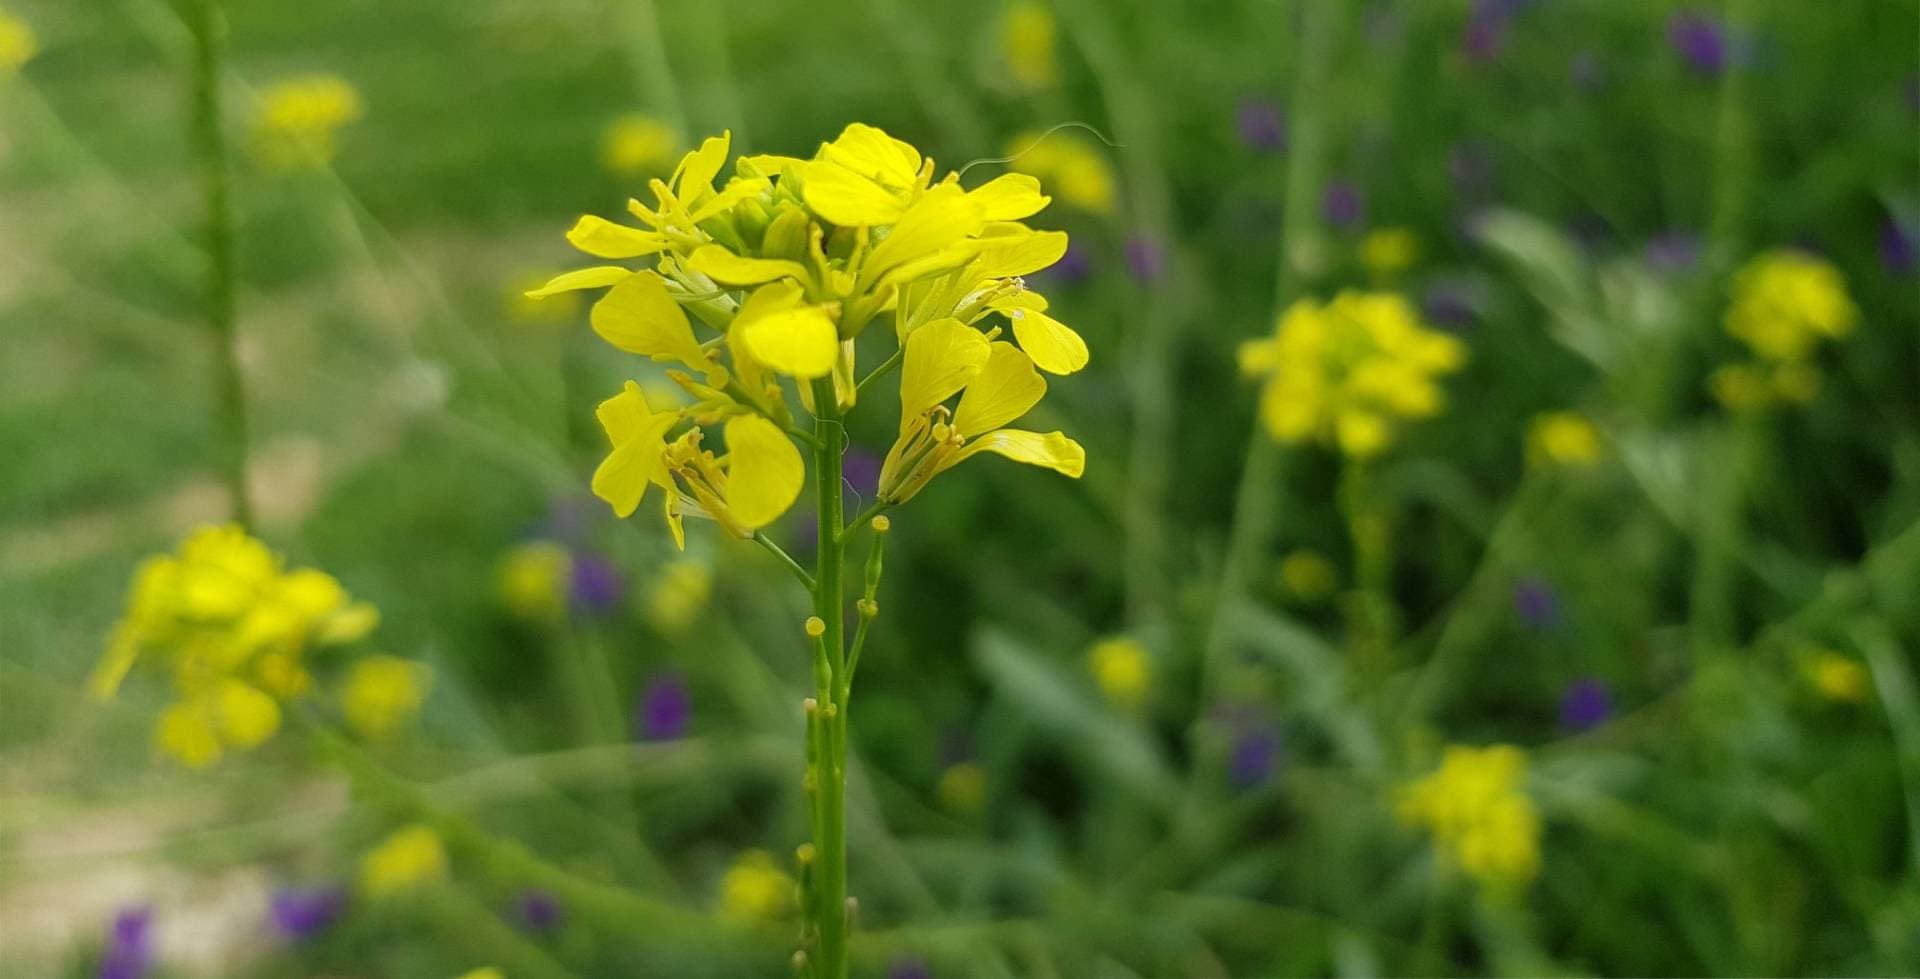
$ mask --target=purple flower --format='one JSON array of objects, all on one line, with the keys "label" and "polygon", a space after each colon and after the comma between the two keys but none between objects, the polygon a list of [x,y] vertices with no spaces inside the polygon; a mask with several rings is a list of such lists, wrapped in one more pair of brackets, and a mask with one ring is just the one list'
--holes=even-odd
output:
[{"label": "purple flower", "polygon": [[1258,786],[1269,778],[1280,755],[1283,743],[1280,732],[1268,724],[1250,724],[1243,727],[1233,742],[1228,764],[1227,774],[1230,782],[1238,788],[1248,789]]},{"label": "purple flower", "polygon": [[1516,613],[1523,623],[1532,629],[1543,630],[1552,629],[1558,625],[1560,620],[1560,602],[1558,594],[1551,584],[1540,578],[1528,576],[1515,583],[1513,595]]},{"label": "purple flower", "polygon": [[537,888],[528,888],[519,895],[515,903],[515,914],[523,926],[530,931],[545,933],[558,929],[564,913],[556,896],[545,890]]},{"label": "purple flower", "polygon": [[103,954],[97,979],[142,979],[151,967],[153,958],[153,944],[151,928],[152,910],[146,906],[136,906],[123,909],[115,916],[110,928],[107,946]]},{"label": "purple flower", "polygon": [[1911,272],[1916,266],[1916,246],[1914,234],[1898,220],[1890,217],[1883,221],[1879,238],[1879,248],[1883,263],[1889,271],[1897,273]]},{"label": "purple flower", "polygon": [[1471,326],[1476,321],[1479,302],[1477,292],[1470,283],[1454,280],[1441,280],[1428,285],[1422,298],[1422,312],[1426,319],[1435,325],[1456,331]]},{"label": "purple flower", "polygon": [[592,616],[605,615],[618,607],[624,595],[625,583],[618,569],[603,557],[590,551],[578,550],[573,553],[570,578],[571,606],[576,613]]},{"label": "purple flower", "polygon": [[894,961],[889,967],[887,974],[887,979],[931,979],[932,974],[930,968],[924,960],[914,957],[906,957]]},{"label": "purple flower", "polygon": [[1560,702],[1560,719],[1563,729],[1575,732],[1587,731],[1606,721],[1612,713],[1612,701],[1607,687],[1599,680],[1592,678],[1583,678],[1568,685]]},{"label": "purple flower", "polygon": [[1087,249],[1077,242],[1070,242],[1061,258],[1053,265],[1039,273],[1064,285],[1072,285],[1085,281],[1092,272],[1092,264]]},{"label": "purple flower", "polygon": [[1718,75],[1727,65],[1728,48],[1724,28],[1709,15],[1698,10],[1683,10],[1671,16],[1667,25],[1667,34],[1670,45],[1685,64],[1695,72],[1707,76]]},{"label": "purple flower", "polygon": [[1645,259],[1649,267],[1659,272],[1670,274],[1684,273],[1697,267],[1704,247],[1698,235],[1683,231],[1669,231],[1650,240],[1645,247]]},{"label": "purple flower", "polygon": [[856,494],[864,500],[871,501],[876,494],[882,459],[871,452],[859,447],[850,447],[842,454],[842,474],[845,488]]},{"label": "purple flower", "polygon": [[332,884],[314,887],[289,887],[273,895],[270,901],[270,918],[278,932],[289,939],[302,940],[313,937],[334,923],[345,909],[346,897],[345,890]]},{"label": "purple flower", "polygon": [[1362,224],[1365,216],[1365,201],[1359,188],[1350,181],[1336,179],[1328,184],[1323,193],[1322,207],[1325,220],[1336,229],[1346,230]]},{"label": "purple flower", "polygon": [[1126,260],[1131,273],[1141,284],[1150,286],[1158,282],[1165,273],[1167,261],[1165,249],[1155,240],[1143,235],[1136,235],[1128,239],[1125,248]]},{"label": "purple flower", "polygon": [[676,673],[667,672],[655,676],[644,689],[636,707],[635,721],[638,738],[648,741],[664,741],[675,740],[685,735],[692,708],[690,694],[683,678]]},{"label": "purple flower", "polygon": [[1285,122],[1282,111],[1270,101],[1249,98],[1241,100],[1237,106],[1235,118],[1239,137],[1244,145],[1257,152],[1284,152],[1287,143]]},{"label": "purple flower", "polygon": [[1496,59],[1504,46],[1508,20],[1503,12],[1487,13],[1477,10],[1467,22],[1461,37],[1461,50],[1469,62],[1480,64],[1488,63]]}]

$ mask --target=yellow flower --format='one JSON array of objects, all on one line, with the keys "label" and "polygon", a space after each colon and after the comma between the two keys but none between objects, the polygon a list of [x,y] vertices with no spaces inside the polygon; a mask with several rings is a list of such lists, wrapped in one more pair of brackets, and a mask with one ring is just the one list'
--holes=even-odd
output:
[{"label": "yellow flower", "polygon": [[15,72],[33,58],[39,50],[38,40],[30,25],[4,9],[0,9],[0,77]]},{"label": "yellow flower", "polygon": [[1362,264],[1375,279],[1390,279],[1412,266],[1419,256],[1419,239],[1412,230],[1402,227],[1390,227],[1370,231],[1360,243],[1360,255]]},{"label": "yellow flower", "polygon": [[550,541],[535,540],[516,545],[501,561],[496,576],[497,594],[504,607],[516,617],[529,621],[556,621],[566,613],[571,576],[571,557],[563,547]]},{"label": "yellow flower", "polygon": [[1860,662],[1831,649],[1815,649],[1803,654],[1802,670],[1807,681],[1820,696],[1827,700],[1838,703],[1858,704],[1864,702],[1872,688],[1870,674]]},{"label": "yellow flower", "polygon": [[377,655],[357,660],[349,670],[341,692],[342,713],[349,727],[362,737],[372,740],[390,736],[417,714],[431,684],[431,674],[424,665],[396,657]]},{"label": "yellow flower", "polygon": [[1329,560],[1318,552],[1300,548],[1283,557],[1280,567],[1281,583],[1292,597],[1303,602],[1316,602],[1330,595],[1337,586],[1337,572]]},{"label": "yellow flower", "polygon": [[681,634],[695,621],[706,606],[711,594],[712,574],[706,564],[692,559],[679,559],[662,568],[648,591],[646,609],[648,621],[661,633],[672,636]]},{"label": "yellow flower", "polygon": [[535,325],[563,325],[577,321],[581,306],[580,298],[575,293],[562,293],[551,301],[530,297],[529,293],[536,291],[552,277],[538,273],[528,273],[512,278],[502,296],[502,304],[506,319],[512,323]]},{"label": "yellow flower", "polygon": [[1152,672],[1150,657],[1146,649],[1137,642],[1127,637],[1113,637],[1096,642],[1088,652],[1089,667],[1100,691],[1111,703],[1126,709],[1137,708],[1145,702],[1150,691]]},{"label": "yellow flower", "polygon": [[362,857],[360,872],[360,884],[368,894],[376,896],[389,895],[443,879],[448,871],[448,858],[440,838],[431,828],[422,824],[412,824],[395,832]]},{"label": "yellow flower", "polygon": [[1031,2],[1017,2],[1008,8],[1001,27],[1001,43],[1005,65],[1012,80],[1021,87],[1030,90],[1049,88],[1058,83],[1059,71],[1055,54],[1057,27],[1053,14],[1043,5]]},{"label": "yellow flower", "polygon": [[1860,313],[1849,296],[1839,270],[1829,262],[1797,250],[1780,249],[1761,254],[1748,262],[1732,279],[1732,301],[1724,320],[1728,333],[1745,343],[1760,359],[1776,363],[1806,359],[1822,339],[1840,339],[1852,331]]},{"label": "yellow flower", "polygon": [[[1077,479],[1084,469],[1085,449],[1058,431],[1045,434],[1003,427],[1024,415],[1043,398],[1047,385],[1026,353],[1005,341],[991,342],[976,329],[951,319],[928,324],[908,336],[902,369],[900,434],[883,463],[878,492],[883,499],[901,503],[915,495],[936,475],[982,452],[992,452],[1013,460],[1050,469]],[[964,389],[956,409],[950,413],[942,402]]]},{"label": "yellow flower", "polygon": [[457,979],[505,979],[505,974],[497,968],[491,967],[483,967],[470,970]]},{"label": "yellow flower", "polygon": [[937,794],[942,804],[950,811],[964,815],[972,815],[980,812],[984,804],[987,781],[987,773],[981,765],[975,762],[968,761],[954,764],[943,771],[937,784]]},{"label": "yellow flower", "polygon": [[1455,337],[1424,328],[1408,301],[1394,293],[1343,292],[1325,306],[1304,298],[1284,312],[1272,338],[1242,343],[1238,356],[1244,373],[1266,376],[1258,407],[1262,422],[1274,439],[1292,444],[1311,440],[1334,444],[1351,457],[1368,459],[1389,446],[1398,420],[1425,418],[1441,411],[1446,399],[1436,379],[1461,367],[1466,349]]},{"label": "yellow flower", "polygon": [[606,170],[617,176],[631,176],[662,170],[680,147],[673,128],[661,120],[645,114],[635,113],[621,116],[608,123],[602,137],[601,160]]},{"label": "yellow flower", "polygon": [[720,884],[720,903],[722,912],[732,918],[749,921],[777,921],[791,913],[795,905],[796,882],[777,865],[773,856],[764,850],[753,849],[741,853],[725,873]]},{"label": "yellow flower", "polygon": [[1524,789],[1527,756],[1519,749],[1505,744],[1486,747],[1452,746],[1447,749],[1437,770],[1404,786],[1399,793],[1397,810],[1403,823],[1425,826],[1442,852],[1466,872],[1489,888],[1508,890],[1526,885],[1539,872],[1541,824],[1538,812]]},{"label": "yellow flower", "polygon": [[270,168],[285,169],[307,166],[325,166],[334,159],[337,130],[361,118],[364,108],[358,91],[345,80],[333,75],[318,74],[285,79],[264,87],[259,94],[259,110],[253,125],[254,148],[261,161]]},{"label": "yellow flower", "polygon": [[1109,163],[1089,142],[1071,133],[1061,132],[1050,133],[1026,132],[1009,141],[1006,155],[1013,158],[1010,164],[1016,171],[1033,176],[1051,185],[1055,193],[1072,206],[1097,214],[1113,213],[1117,194],[1117,179]]},{"label": "yellow flower", "polygon": [[1599,461],[1604,453],[1600,432],[1585,416],[1573,411],[1556,411],[1537,414],[1529,424],[1527,442],[1530,455],[1534,460],[1569,467],[1588,467]]}]

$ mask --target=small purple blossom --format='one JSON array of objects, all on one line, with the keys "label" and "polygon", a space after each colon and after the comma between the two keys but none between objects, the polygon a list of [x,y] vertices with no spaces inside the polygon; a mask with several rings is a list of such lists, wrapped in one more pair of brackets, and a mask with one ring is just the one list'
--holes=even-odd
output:
[{"label": "small purple blossom", "polygon": [[1230,782],[1239,789],[1250,789],[1264,783],[1271,775],[1280,756],[1283,745],[1281,733],[1269,724],[1248,724],[1238,733],[1233,742],[1228,762],[1227,775]]},{"label": "small purple blossom", "polygon": [[1167,257],[1164,247],[1157,241],[1147,235],[1136,235],[1128,239],[1125,248],[1126,260],[1130,271],[1136,280],[1144,285],[1152,286],[1161,280],[1166,271]]},{"label": "small purple blossom", "polygon": [[1257,152],[1270,153],[1284,152],[1287,144],[1285,119],[1282,110],[1270,101],[1250,98],[1239,101],[1235,114],[1236,126],[1240,140],[1247,147]]},{"label": "small purple blossom", "polygon": [[1515,583],[1513,597],[1516,614],[1525,625],[1536,630],[1545,630],[1555,628],[1560,622],[1560,600],[1557,592],[1549,582],[1537,577],[1527,577]]},{"label": "small purple blossom", "polygon": [[605,558],[593,552],[581,550],[573,552],[570,579],[570,603],[576,613],[591,616],[605,615],[618,607],[625,593],[625,582],[619,571]]},{"label": "small purple blossom", "polygon": [[1888,270],[1895,273],[1912,272],[1916,266],[1916,245],[1914,232],[1898,220],[1890,217],[1883,221],[1879,237],[1879,249],[1883,263]]},{"label": "small purple blossom", "polygon": [[888,968],[887,979],[931,979],[932,975],[930,968],[924,960],[916,957],[905,957],[893,961]]},{"label": "small purple blossom", "polygon": [[1038,274],[1064,285],[1074,285],[1086,280],[1092,272],[1092,261],[1088,250],[1080,243],[1070,241],[1062,257],[1053,265]]},{"label": "small purple blossom", "polygon": [[1728,47],[1725,30],[1717,20],[1705,12],[1691,9],[1677,12],[1667,22],[1667,37],[1677,56],[1693,71],[1704,76],[1716,76],[1725,69],[1728,59]]},{"label": "small purple blossom", "polygon": [[1604,683],[1595,678],[1583,678],[1568,685],[1560,702],[1560,721],[1563,728],[1573,732],[1587,731],[1603,723],[1611,716],[1613,707],[1610,694]]},{"label": "small purple blossom", "polygon": [[1345,230],[1353,228],[1363,223],[1366,211],[1364,198],[1359,188],[1350,181],[1337,179],[1330,182],[1323,192],[1322,209],[1325,220],[1336,229]]},{"label": "small purple blossom", "polygon": [[154,956],[152,930],[152,909],[143,905],[126,908],[117,913],[110,927],[107,945],[104,951],[97,979],[142,979],[150,969]]},{"label": "small purple blossom", "polygon": [[1429,285],[1423,295],[1421,305],[1423,314],[1427,320],[1437,326],[1457,331],[1472,326],[1477,319],[1479,303],[1477,291],[1466,281],[1442,280]]},{"label": "small purple blossom", "polygon": [[541,933],[553,932],[562,922],[563,910],[558,898],[550,892],[539,888],[528,888],[520,893],[515,902],[515,915],[523,927],[530,931]]},{"label": "small purple blossom", "polygon": [[858,447],[850,447],[842,454],[842,472],[845,488],[856,494],[864,500],[870,500],[876,495],[882,460],[872,452]]},{"label": "small purple blossom", "polygon": [[1509,18],[1500,13],[1484,14],[1477,10],[1469,19],[1461,36],[1461,51],[1468,61],[1477,64],[1484,64],[1496,60],[1504,47]]},{"label": "small purple blossom", "polygon": [[304,940],[314,937],[337,921],[345,909],[346,891],[337,885],[324,885],[313,887],[288,887],[271,896],[269,909],[271,920],[276,930],[284,937],[295,940]]},{"label": "small purple blossom", "polygon": [[690,693],[683,678],[677,673],[668,672],[656,675],[643,690],[636,707],[635,725],[639,739],[647,741],[664,741],[675,740],[684,736],[689,722],[692,708]]},{"label": "small purple blossom", "polygon": [[1648,242],[1645,249],[1645,259],[1649,267],[1658,272],[1669,274],[1685,273],[1697,267],[1703,251],[1703,245],[1699,236],[1686,231],[1670,231],[1655,237]]}]

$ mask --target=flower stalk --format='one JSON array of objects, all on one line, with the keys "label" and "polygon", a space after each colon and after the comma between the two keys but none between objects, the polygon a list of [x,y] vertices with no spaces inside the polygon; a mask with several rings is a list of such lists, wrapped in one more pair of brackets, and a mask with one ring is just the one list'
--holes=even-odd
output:
[{"label": "flower stalk", "polygon": [[809,752],[808,781],[812,788],[813,865],[810,869],[813,891],[805,902],[810,919],[806,927],[813,942],[808,961],[811,974],[819,979],[842,979],[847,973],[848,932],[845,822],[846,695],[847,689],[844,636],[842,452],[846,441],[839,402],[830,376],[813,380],[817,539],[813,594],[815,619],[808,623],[809,634],[816,630],[815,707],[808,728],[814,744]]}]

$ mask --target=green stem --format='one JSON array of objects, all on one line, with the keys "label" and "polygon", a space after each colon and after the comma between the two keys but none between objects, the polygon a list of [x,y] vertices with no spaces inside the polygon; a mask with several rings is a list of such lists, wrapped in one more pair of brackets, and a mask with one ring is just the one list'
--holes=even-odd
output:
[{"label": "green stem", "polygon": [[813,793],[812,822],[816,864],[812,875],[816,891],[808,903],[817,944],[809,953],[814,979],[845,979],[848,970],[847,945],[848,930],[845,823],[845,767],[847,720],[841,678],[844,674],[842,455],[845,437],[837,396],[830,376],[813,381],[817,510],[817,559],[813,590],[815,613],[826,627],[819,638],[824,650],[828,676],[816,677],[819,726],[812,776]]},{"label": "green stem", "polygon": [[863,527],[870,523],[894,504],[888,501],[878,500],[860,512],[848,522],[840,534],[839,540],[842,544],[853,534]]},{"label": "green stem", "polygon": [[226,25],[215,0],[190,0],[184,10],[194,42],[192,73],[193,141],[200,168],[206,215],[206,237],[208,261],[207,304],[213,355],[215,412],[223,448],[223,466],[235,522],[250,528],[253,518],[246,484],[248,429],[244,384],[238,359],[235,312],[234,225],[230,198],[231,186],[219,87]]},{"label": "green stem", "polygon": [[857,382],[855,389],[856,398],[862,392],[873,382],[889,373],[902,362],[904,355],[904,343],[898,349],[864,378]]},{"label": "green stem", "polygon": [[1392,606],[1388,594],[1390,568],[1389,535],[1383,514],[1375,504],[1370,472],[1365,461],[1346,457],[1338,492],[1340,509],[1349,533],[1356,584],[1348,606],[1348,641],[1357,674],[1370,681],[1384,676],[1390,666],[1387,656],[1393,642]]},{"label": "green stem", "polygon": [[753,540],[782,563],[800,582],[811,593],[815,588],[815,580],[794,558],[762,532],[756,532]]}]

